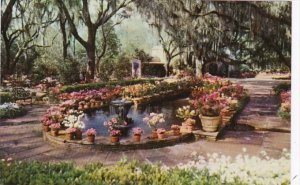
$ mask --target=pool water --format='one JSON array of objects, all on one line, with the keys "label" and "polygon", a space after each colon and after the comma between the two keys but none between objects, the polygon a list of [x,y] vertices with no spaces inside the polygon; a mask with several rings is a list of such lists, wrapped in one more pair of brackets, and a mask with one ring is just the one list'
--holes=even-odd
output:
[{"label": "pool water", "polygon": [[[165,117],[165,123],[158,124],[157,128],[164,128],[170,131],[170,126],[173,124],[181,125],[182,120],[176,117],[176,111],[178,108],[188,104],[188,98],[179,99],[170,101],[165,101],[158,104],[151,104],[140,108],[136,110],[132,105],[127,116],[128,117],[132,118],[134,123],[130,125],[132,128],[137,127],[141,127],[144,131],[144,135],[149,135],[152,130],[143,120],[144,117],[152,112],[157,113],[163,113]],[[109,136],[108,128],[104,126],[104,122],[118,115],[114,114],[110,114],[109,108],[101,110],[89,114],[85,114],[83,121],[85,125],[84,131],[90,128],[95,128],[97,132],[97,135],[105,136]],[[123,135],[122,137],[127,137],[133,134],[129,128],[127,135]]]}]

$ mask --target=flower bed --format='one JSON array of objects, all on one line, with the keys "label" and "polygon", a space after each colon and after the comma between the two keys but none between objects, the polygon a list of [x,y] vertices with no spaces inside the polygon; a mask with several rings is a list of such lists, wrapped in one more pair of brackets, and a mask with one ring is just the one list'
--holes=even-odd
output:
[{"label": "flower bed", "polygon": [[156,164],[151,164],[143,162],[123,160],[114,165],[106,166],[102,164],[90,164],[83,167],[76,166],[74,163],[45,163],[34,161],[27,162],[13,161],[10,159],[0,161],[0,184],[30,184],[34,185],[47,184],[59,184],[57,185],[72,184],[78,185],[85,184],[154,184],[158,185],[175,184],[183,184],[187,185],[194,184],[204,184],[208,185],[225,184],[239,185],[244,184],[260,184],[264,185],[271,184],[290,184],[290,158],[289,154],[285,152],[280,159],[267,158],[269,156],[255,156],[251,157],[245,154],[241,155],[232,160],[229,156],[214,154],[203,157],[195,155],[195,160],[173,167],[168,167]]},{"label": "flower bed", "polygon": [[26,112],[26,110],[21,106],[15,103],[5,103],[1,105],[0,106],[0,118],[13,118],[21,116],[25,114]]},{"label": "flower bed", "polygon": [[279,116],[280,116],[284,119],[290,120],[291,114],[290,116],[291,108],[291,91],[284,91],[286,92],[281,92],[280,97],[281,102],[279,111],[278,112]]},{"label": "flower bed", "polygon": [[273,89],[276,95],[279,96],[280,100],[280,107],[278,111],[278,115],[284,119],[289,120],[290,120],[291,114],[290,116],[291,108],[291,84],[289,83],[282,83],[274,87],[273,88]]},{"label": "flower bed", "polygon": [[126,86],[135,84],[150,83],[154,83],[157,81],[161,81],[158,79],[137,79],[133,80],[128,80],[114,81],[95,83],[82,84],[76,85],[65,86],[59,91],[62,93],[67,93],[76,92],[84,90],[90,90],[102,88],[112,86]]},{"label": "flower bed", "polygon": [[191,92],[191,87],[201,86],[202,85],[202,81],[197,79],[191,79],[193,80],[185,81],[178,81],[170,83],[166,82],[159,82],[154,85],[155,84],[141,84],[129,86],[123,88],[123,97],[132,101],[133,101],[135,106],[137,107],[141,105],[152,103],[158,101],[160,101],[167,98],[174,98],[183,95],[187,95]]}]

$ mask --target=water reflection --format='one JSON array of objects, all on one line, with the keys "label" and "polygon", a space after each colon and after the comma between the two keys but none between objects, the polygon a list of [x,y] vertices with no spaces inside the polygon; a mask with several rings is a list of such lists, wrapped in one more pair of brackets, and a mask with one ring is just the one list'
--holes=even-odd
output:
[{"label": "water reflection", "polygon": [[[148,135],[151,131],[151,128],[147,124],[143,122],[143,118],[148,114],[152,112],[159,113],[163,113],[165,117],[166,122],[157,126],[159,127],[169,129],[172,124],[180,124],[183,120],[176,118],[176,110],[180,107],[188,104],[188,98],[174,100],[170,101],[166,101],[159,104],[154,104],[145,106],[140,108],[136,110],[132,105],[127,116],[133,119],[134,123],[133,122],[132,127],[140,127],[144,130],[144,134]],[[109,135],[107,128],[102,124],[113,117],[118,116],[115,114],[111,114],[108,108],[103,110],[94,112],[89,114],[85,114],[84,119],[85,126],[85,130],[92,128],[96,128],[98,135],[105,136]],[[128,135],[131,135],[130,130]]]}]

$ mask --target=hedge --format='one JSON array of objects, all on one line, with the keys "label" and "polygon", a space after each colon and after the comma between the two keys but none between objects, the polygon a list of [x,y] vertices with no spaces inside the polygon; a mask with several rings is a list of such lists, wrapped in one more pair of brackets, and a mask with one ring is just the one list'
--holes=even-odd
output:
[{"label": "hedge", "polygon": [[276,95],[280,95],[281,92],[291,90],[291,83],[282,83],[274,87],[273,88],[273,89]]},{"label": "hedge", "polygon": [[75,85],[71,85],[65,86],[59,91],[62,93],[67,93],[74,92],[82,90],[88,90],[101,88],[105,87],[118,86],[124,86],[137,84],[146,83],[154,83],[157,81],[161,81],[161,79],[137,79],[133,80],[124,80],[112,81],[96,83],[81,84]]}]

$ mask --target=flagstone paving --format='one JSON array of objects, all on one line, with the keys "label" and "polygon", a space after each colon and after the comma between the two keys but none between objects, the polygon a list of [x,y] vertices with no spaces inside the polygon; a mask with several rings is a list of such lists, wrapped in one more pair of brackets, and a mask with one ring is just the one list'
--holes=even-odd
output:
[{"label": "flagstone paving", "polygon": [[80,165],[92,162],[97,162],[111,165],[124,158],[152,163],[161,162],[170,166],[176,165],[180,163],[184,163],[193,158],[192,153],[200,154],[206,156],[207,153],[218,153],[234,157],[235,156],[242,153],[245,147],[247,155],[259,155],[261,151],[265,151],[272,157],[279,157],[283,148],[290,150],[290,123],[277,116],[277,112],[279,101],[271,92],[272,86],[281,82],[270,79],[245,79],[241,80],[231,79],[235,82],[244,85],[249,91],[251,99],[249,103],[239,117],[235,127],[225,132],[222,138],[216,142],[212,141],[200,140],[196,142],[188,143],[184,143],[173,146],[163,148],[147,150],[138,150],[118,152],[99,151],[88,149],[67,149],[57,148],[44,141],[42,137],[41,126],[38,122],[48,106],[34,106],[30,108],[29,113],[24,117],[18,118],[11,120],[1,120],[0,127],[0,159],[11,157],[17,160],[33,160],[57,162],[68,160],[74,161]]}]

